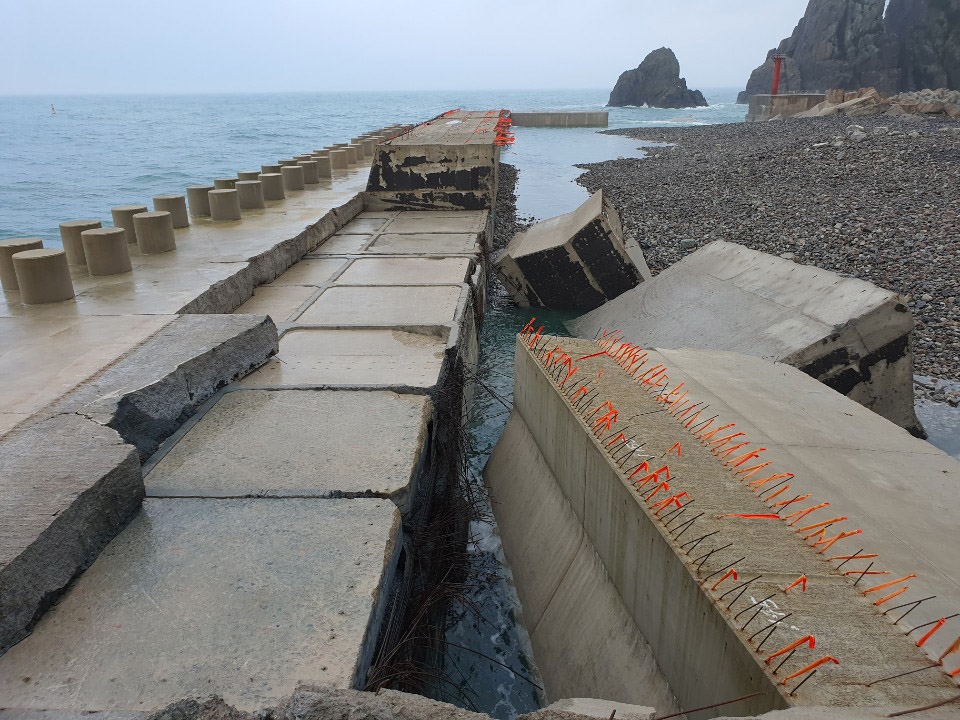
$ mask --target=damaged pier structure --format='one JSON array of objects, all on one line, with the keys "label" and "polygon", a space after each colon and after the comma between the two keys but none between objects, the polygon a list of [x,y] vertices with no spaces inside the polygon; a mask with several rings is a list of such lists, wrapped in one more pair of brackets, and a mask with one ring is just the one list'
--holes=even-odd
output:
[{"label": "damaged pier structure", "polygon": [[[337,159],[326,177],[241,213],[241,221],[219,222],[200,215],[175,232],[176,250],[134,260],[132,278],[94,278],[75,268],[76,300],[37,307],[7,294],[0,321],[16,342],[17,357],[0,355],[4,373],[57,347],[57,333],[73,332],[90,350],[74,367],[37,364],[35,388],[19,397],[24,413],[0,439],[0,521],[5,529],[0,554],[0,707],[25,711],[148,713],[181,698],[217,694],[240,709],[254,711],[277,703],[303,681],[335,688],[381,687],[391,682],[384,664],[437,652],[435,642],[406,647],[403,639],[430,634],[429,626],[410,632],[412,622],[433,623],[441,606],[420,618],[417,607],[449,566],[439,537],[465,543],[467,519],[458,507],[461,423],[472,398],[470,383],[482,316],[499,148],[496,110],[492,123],[470,123],[470,182],[444,159],[447,125],[391,126],[314,156]],[[384,172],[383,149],[409,135],[440,174],[425,173],[429,187],[410,188],[409,176]],[[65,395],[51,387],[51,378],[72,379]],[[101,343],[120,328],[114,347]]]}]

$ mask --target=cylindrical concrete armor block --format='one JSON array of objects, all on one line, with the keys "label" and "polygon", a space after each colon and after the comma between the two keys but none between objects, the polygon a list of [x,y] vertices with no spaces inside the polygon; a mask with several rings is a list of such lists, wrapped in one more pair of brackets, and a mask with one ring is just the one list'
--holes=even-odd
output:
[{"label": "cylindrical concrete armor block", "polygon": [[304,172],[304,182],[307,184],[315,184],[319,182],[319,178],[317,166],[317,161],[310,159],[312,160],[302,160],[298,162],[299,166],[303,168]]},{"label": "cylindrical concrete armor block", "polygon": [[233,221],[241,219],[241,215],[238,194],[235,189],[213,189],[208,194],[211,211],[211,218],[215,221]]},{"label": "cylindrical concrete armor block", "polygon": [[349,143],[336,143],[331,146],[331,148],[336,149],[340,149],[348,147]]},{"label": "cylindrical concrete armor block", "polygon": [[304,171],[302,167],[298,165],[296,166],[285,166],[281,168],[282,177],[285,190],[292,191],[299,190],[303,190],[305,186],[304,175]]},{"label": "cylindrical concrete armor block", "polygon": [[146,254],[156,254],[176,250],[176,244],[171,213],[163,211],[137,213],[133,218],[137,233],[138,243],[141,253]]},{"label": "cylindrical concrete armor block", "polygon": [[86,261],[80,233],[86,230],[101,227],[101,222],[97,220],[75,220],[61,223],[59,227],[63,246],[69,265],[86,265]]},{"label": "cylindrical concrete armor block", "polygon": [[376,145],[376,141],[370,138],[365,138],[362,142],[363,149],[365,157],[372,157],[374,153],[374,149]]},{"label": "cylindrical concrete armor block", "polygon": [[40,249],[44,246],[41,238],[32,237],[30,238],[15,238],[0,241],[0,284],[5,292],[13,292],[18,290],[18,285],[12,259],[12,255],[19,252],[30,250]]},{"label": "cylindrical concrete armor block", "polygon": [[82,241],[87,262],[87,268],[90,276],[103,276],[119,274],[131,271],[132,267],[124,231],[120,228],[99,228],[83,231],[82,236]]},{"label": "cylindrical concrete armor block", "polygon": [[264,200],[272,201],[273,200],[283,200],[285,196],[282,173],[278,172],[276,173],[265,173],[260,175]]},{"label": "cylindrical concrete armor block", "polygon": [[281,166],[297,166],[297,161],[293,159],[284,159],[278,161]]},{"label": "cylindrical concrete armor block", "polygon": [[266,164],[261,166],[262,174],[280,174],[281,164]]},{"label": "cylindrical concrete armor block", "polygon": [[332,178],[332,167],[331,160],[329,153],[324,156],[316,156],[317,171],[320,178]]},{"label": "cylindrical concrete armor block", "polygon": [[189,219],[187,211],[186,198],[182,195],[162,195],[153,197],[154,211],[165,211],[170,213],[173,223],[175,229],[189,227]]},{"label": "cylindrical concrete armor block", "polygon": [[234,189],[238,178],[235,177],[231,178],[215,178],[214,183],[215,189]]},{"label": "cylindrical concrete armor block", "polygon": [[74,290],[65,251],[54,249],[33,249],[14,253],[12,259],[22,302],[26,304],[40,304],[64,301],[74,297]]},{"label": "cylindrical concrete armor block", "polygon": [[348,166],[348,162],[347,151],[344,149],[335,149],[330,151],[330,157],[333,169],[346,169]]},{"label": "cylindrical concrete armor block", "polygon": [[264,198],[263,187],[260,180],[242,180],[237,182],[236,188],[238,197],[238,201],[241,209],[260,209],[265,207]]},{"label": "cylindrical concrete armor block", "polygon": [[129,243],[137,243],[136,229],[133,220],[133,216],[139,213],[147,212],[148,208],[142,205],[132,206],[134,205],[113,207],[111,211],[114,226],[124,228],[126,235],[126,241]]},{"label": "cylindrical concrete armor block", "polygon": [[347,154],[347,159],[348,165],[355,165],[358,161],[356,149],[356,146],[349,146],[343,149]]},{"label": "cylindrical concrete armor block", "polygon": [[238,180],[245,181],[254,181],[258,180],[260,173],[261,175],[262,170],[255,171],[238,171]]},{"label": "cylindrical concrete armor block", "polygon": [[298,161],[311,160],[312,156],[308,154],[303,154],[299,155],[294,155],[294,160]]},{"label": "cylindrical concrete armor block", "polygon": [[205,217],[210,216],[210,207],[208,193],[215,188],[211,185],[203,186],[191,186],[187,187],[187,194],[190,214],[195,217]]}]

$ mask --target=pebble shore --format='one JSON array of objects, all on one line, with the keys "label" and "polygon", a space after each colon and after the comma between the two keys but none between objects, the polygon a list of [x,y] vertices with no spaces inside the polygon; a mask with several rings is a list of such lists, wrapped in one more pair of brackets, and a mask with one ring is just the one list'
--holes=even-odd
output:
[{"label": "pebble shore", "polygon": [[[960,143],[960,122],[925,118],[881,117],[829,117],[743,124],[616,130],[607,132],[669,145],[647,148],[647,158],[617,160],[583,166],[587,171],[578,181],[592,192],[602,187],[620,211],[627,237],[638,237],[654,274],[710,241],[726,240],[874,283],[900,294],[914,314],[916,372],[935,379],[960,380]],[[930,392],[918,387],[919,394],[955,404],[960,400],[955,391],[937,389]]]}]

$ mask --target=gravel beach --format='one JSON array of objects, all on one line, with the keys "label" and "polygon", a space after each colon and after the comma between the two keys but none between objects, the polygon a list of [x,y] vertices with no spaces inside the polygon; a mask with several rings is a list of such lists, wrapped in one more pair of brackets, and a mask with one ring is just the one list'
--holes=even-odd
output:
[{"label": "gravel beach", "polygon": [[[709,241],[726,240],[872,282],[902,295],[914,314],[916,373],[938,379],[960,380],[960,123],[915,117],[830,117],[758,123],[607,131],[641,140],[672,144],[649,149],[648,158],[618,160],[589,165],[579,182],[592,192],[602,187],[620,210],[627,237],[639,238],[652,272],[658,272]],[[955,404],[960,397],[933,382],[931,395]]]}]

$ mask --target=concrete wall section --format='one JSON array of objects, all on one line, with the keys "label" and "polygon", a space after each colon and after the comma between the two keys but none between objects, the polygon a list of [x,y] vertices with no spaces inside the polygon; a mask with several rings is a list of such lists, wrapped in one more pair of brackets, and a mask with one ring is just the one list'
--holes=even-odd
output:
[{"label": "concrete wall section", "polygon": [[625,337],[646,347],[673,348],[687,347],[733,351],[791,364],[917,435],[924,433],[913,409],[913,358],[910,340],[914,319],[895,293],[858,280],[762,253],[735,244],[719,241],[707,245],[635,289],[568,324],[569,329],[579,337],[592,338],[604,329],[622,331]]},{"label": "concrete wall section", "polygon": [[511,112],[512,124],[519,127],[607,127],[609,113],[605,111],[561,112]]},{"label": "concrete wall section", "polygon": [[807,111],[825,101],[825,94],[797,94],[765,95],[761,94],[750,96],[747,122],[765,121],[773,119],[791,117]]}]

